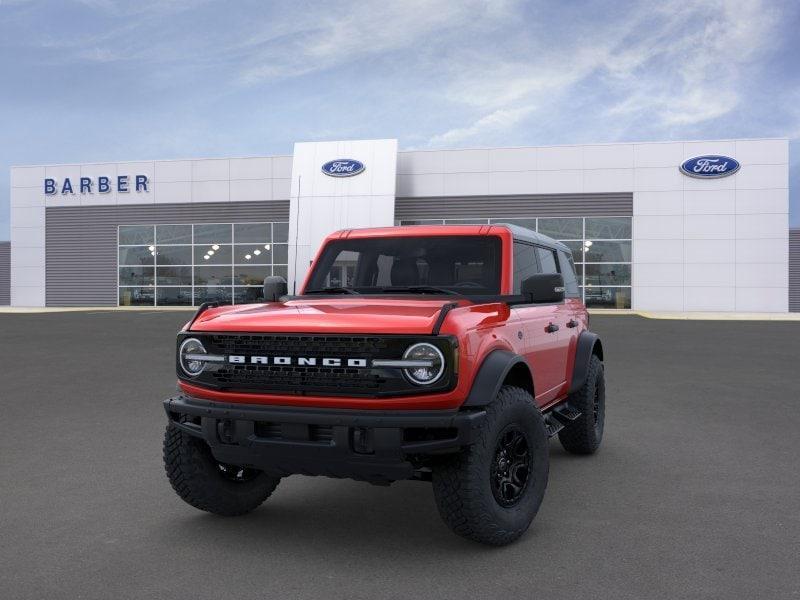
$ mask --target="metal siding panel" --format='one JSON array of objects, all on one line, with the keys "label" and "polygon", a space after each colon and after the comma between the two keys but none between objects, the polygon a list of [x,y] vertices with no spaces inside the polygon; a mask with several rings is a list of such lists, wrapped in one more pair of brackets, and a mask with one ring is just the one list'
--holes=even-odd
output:
[{"label": "metal siding panel", "polygon": [[789,234],[789,312],[800,312],[800,228],[795,229],[790,229]]},{"label": "metal siding panel", "polygon": [[214,203],[143,205],[52,207],[46,208],[46,306],[117,306],[117,229],[118,225],[139,224],[230,223],[268,221],[289,221],[289,201]]},{"label": "metal siding panel", "polygon": [[10,242],[0,242],[0,306],[6,306],[10,305]]},{"label": "metal siding panel", "polygon": [[407,198],[397,198],[395,205],[395,220],[405,220],[440,218],[510,218],[572,216],[632,216],[633,194],[607,193],[609,194],[565,194],[543,195],[447,197]]}]

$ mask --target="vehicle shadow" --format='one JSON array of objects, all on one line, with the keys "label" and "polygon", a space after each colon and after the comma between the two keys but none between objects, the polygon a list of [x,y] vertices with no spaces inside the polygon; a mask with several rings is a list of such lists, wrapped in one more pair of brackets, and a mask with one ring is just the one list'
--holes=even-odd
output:
[{"label": "vehicle shadow", "polygon": [[[247,553],[269,554],[278,550],[284,554],[297,554],[341,552],[343,544],[352,549],[352,555],[389,558],[399,552],[427,560],[439,553],[471,555],[483,551],[503,551],[467,540],[453,534],[439,517],[430,483],[403,480],[386,487],[359,482],[318,477],[294,476],[283,480],[272,497],[256,510],[242,517],[228,518],[202,513],[181,504],[177,514],[171,511],[169,531],[156,533],[171,544],[188,545],[195,549],[202,547],[213,553],[221,547]],[[541,515],[545,508],[559,505],[556,481],[563,476],[568,477],[569,463],[574,459],[554,444],[551,448],[551,467],[550,484],[540,516],[519,543],[533,542],[536,537],[556,526]]]}]

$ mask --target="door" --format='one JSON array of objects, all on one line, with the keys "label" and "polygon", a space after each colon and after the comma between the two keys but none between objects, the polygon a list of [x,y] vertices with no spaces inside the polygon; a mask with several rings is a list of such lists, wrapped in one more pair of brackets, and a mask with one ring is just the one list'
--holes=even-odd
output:
[{"label": "door", "polygon": [[579,334],[586,328],[586,311],[580,299],[580,290],[572,257],[564,251],[558,250],[558,256],[560,270],[564,278],[565,288],[565,302],[568,319],[566,325],[567,349],[567,383],[571,382]]},{"label": "door", "polygon": [[[563,303],[556,304],[541,304],[519,305],[515,307],[524,335],[523,349],[525,357],[533,372],[536,401],[538,405],[542,406],[559,396],[564,388],[566,368],[566,355],[563,336],[567,320]],[[522,280],[536,273],[548,272],[557,267],[547,254],[538,254],[546,249],[519,241],[514,241],[514,293],[520,293]]]}]

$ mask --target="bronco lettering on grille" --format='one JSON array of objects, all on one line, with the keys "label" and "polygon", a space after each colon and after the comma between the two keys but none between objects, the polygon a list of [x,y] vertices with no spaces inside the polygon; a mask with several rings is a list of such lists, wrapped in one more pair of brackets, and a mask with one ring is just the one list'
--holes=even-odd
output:
[{"label": "bronco lettering on grille", "polygon": [[255,364],[266,365],[289,366],[293,365],[300,366],[346,367],[357,368],[364,368],[368,367],[368,360],[364,358],[351,358],[345,359],[333,357],[308,357],[262,356],[228,355],[227,362],[233,364]]}]

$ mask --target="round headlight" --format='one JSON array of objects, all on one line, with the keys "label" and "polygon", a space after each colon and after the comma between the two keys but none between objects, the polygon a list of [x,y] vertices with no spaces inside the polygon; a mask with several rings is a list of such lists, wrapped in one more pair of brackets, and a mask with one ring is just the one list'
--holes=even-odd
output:
[{"label": "round headlight", "polygon": [[182,369],[189,377],[197,377],[204,369],[206,362],[195,358],[191,358],[191,355],[208,354],[200,341],[195,338],[188,338],[181,343],[179,350],[179,362]]},{"label": "round headlight", "polygon": [[415,366],[404,369],[404,373],[409,380],[418,385],[429,385],[439,380],[444,372],[445,366],[445,361],[442,352],[435,346],[429,343],[422,342],[412,345],[406,351],[403,356],[403,360],[428,362],[430,366]]}]

